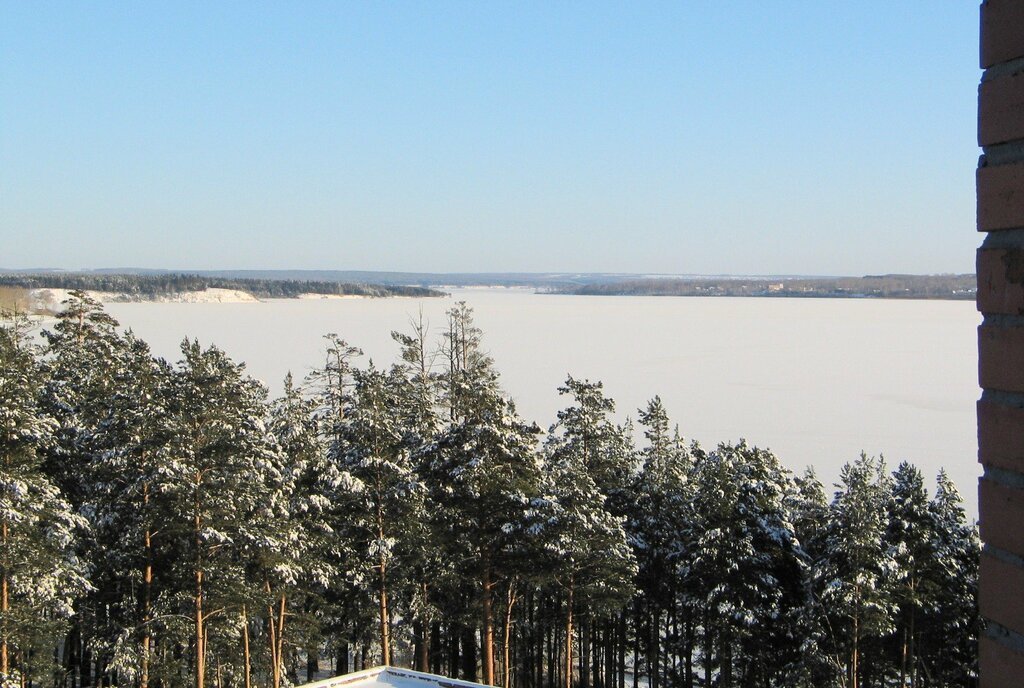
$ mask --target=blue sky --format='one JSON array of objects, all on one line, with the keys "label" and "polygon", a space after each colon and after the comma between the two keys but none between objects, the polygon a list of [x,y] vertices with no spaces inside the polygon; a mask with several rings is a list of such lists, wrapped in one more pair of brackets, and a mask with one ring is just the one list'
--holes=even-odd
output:
[{"label": "blue sky", "polygon": [[340,2],[54,3],[1,0],[0,13],[0,267],[306,268],[429,271],[601,271],[655,273],[835,274],[971,272],[978,237],[974,230],[973,168],[976,164],[977,4],[969,2],[696,2],[654,3]]}]

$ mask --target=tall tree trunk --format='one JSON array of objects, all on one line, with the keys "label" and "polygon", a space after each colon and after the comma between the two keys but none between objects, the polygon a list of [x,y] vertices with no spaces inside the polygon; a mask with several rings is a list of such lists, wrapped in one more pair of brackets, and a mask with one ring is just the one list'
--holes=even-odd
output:
[{"label": "tall tree trunk", "polygon": [[[911,609],[909,635],[909,664],[910,688],[916,688],[917,682],[917,670],[915,634],[916,609],[912,604]],[[915,581],[911,580],[911,586],[912,592],[915,588]]]},{"label": "tall tree trunk", "polygon": [[338,646],[335,668],[335,675],[338,676],[349,673],[349,647],[347,642],[343,642]]},{"label": "tall tree trunk", "polygon": [[[268,617],[268,640],[270,652],[271,668],[271,688],[280,688],[281,683],[283,638],[279,637],[283,634],[285,603],[285,595],[280,596],[280,618],[278,622],[273,603],[267,606]],[[269,596],[272,590],[269,578],[265,580],[265,590]]]},{"label": "tall tree trunk", "polygon": [[477,682],[477,666],[476,637],[475,628],[466,626],[462,628],[462,656],[461,654],[463,679],[473,682]]},{"label": "tall tree trunk", "polygon": [[443,652],[441,638],[441,625],[440,621],[435,621],[431,623],[430,640],[431,668],[432,673],[441,674],[442,668]]},{"label": "tall tree trunk", "polygon": [[[284,629],[285,623],[287,599],[283,592],[279,597],[278,614],[278,622],[276,635],[277,649],[276,655],[279,662],[283,662]],[[280,679],[280,671],[278,676]]]},{"label": "tall tree trunk", "polygon": [[379,619],[381,651],[381,662],[383,666],[391,666],[388,608],[386,576],[386,561],[382,558],[379,565]]},{"label": "tall tree trunk", "polygon": [[578,634],[580,639],[579,666],[579,682],[580,688],[590,688],[590,669],[589,665],[590,661],[590,618],[588,614],[583,614],[581,620]]},{"label": "tall tree trunk", "polygon": [[306,682],[309,683],[315,681],[319,671],[319,656],[317,646],[306,648],[307,655],[306,660]]},{"label": "tall tree trunk", "polygon": [[573,688],[572,684],[573,668],[573,655],[572,651],[573,637],[574,580],[570,577],[568,589],[567,614],[566,627],[565,656],[565,688]]},{"label": "tall tree trunk", "polygon": [[907,654],[908,656],[908,633],[905,625],[902,632],[900,660],[900,673],[899,684],[900,688],[905,688],[906,684]]},{"label": "tall tree trunk", "polygon": [[858,671],[859,649],[859,610],[854,612],[853,623],[853,633],[850,664],[850,688],[858,688]]},{"label": "tall tree trunk", "polygon": [[618,659],[617,663],[618,679],[618,688],[625,688],[626,663],[627,641],[627,614],[624,608],[619,614],[618,627],[619,625],[618,638]]},{"label": "tall tree trunk", "polygon": [[[144,531],[144,540],[145,562],[143,576],[143,636],[142,640],[140,688],[149,688],[150,659],[152,642],[152,588],[153,574],[152,535],[148,524]],[[148,519],[149,491],[149,483],[143,485],[143,508]]]},{"label": "tall tree trunk", "polygon": [[195,612],[196,672],[195,682],[197,688],[204,688],[205,680],[205,642],[203,604],[203,571],[200,567],[195,570]]},{"label": "tall tree trunk", "polygon": [[487,685],[494,686],[494,638],[492,596],[493,583],[491,577],[492,573],[489,561],[485,560],[482,583],[482,599],[483,633],[482,644],[483,682]]},{"label": "tall tree trunk", "polygon": [[242,605],[241,614],[243,638],[243,657],[244,663],[243,667],[244,683],[244,688],[251,688],[251,660],[250,645],[249,624],[247,614],[246,606]]},{"label": "tall tree trunk", "polygon": [[[0,674],[6,677],[9,673],[9,628],[8,624],[9,602],[9,574],[5,566],[0,583],[0,612],[3,616],[3,624],[0,630]],[[5,519],[0,528],[2,535],[2,541],[5,551],[8,539],[8,525]]]},{"label": "tall tree trunk", "polygon": [[205,619],[204,612],[204,591],[203,587],[204,569],[202,531],[203,526],[202,515],[202,473],[197,473],[195,477],[195,494],[193,507],[194,511],[193,524],[194,528],[195,564],[194,568],[195,586],[195,644],[196,660],[195,664],[196,674],[195,680],[196,688],[204,688],[205,684],[206,656],[206,634],[204,626]]},{"label": "tall tree trunk", "polygon": [[514,578],[509,584],[506,601],[506,607],[504,625],[503,669],[504,673],[502,684],[503,688],[510,688],[511,684],[511,653],[510,653],[512,638],[511,634],[512,630],[513,608],[516,601],[515,584]]}]

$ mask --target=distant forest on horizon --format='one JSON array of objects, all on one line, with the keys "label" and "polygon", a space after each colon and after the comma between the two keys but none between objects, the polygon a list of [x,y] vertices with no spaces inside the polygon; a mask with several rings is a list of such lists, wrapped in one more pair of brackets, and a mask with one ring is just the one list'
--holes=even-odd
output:
[{"label": "distant forest on horizon", "polygon": [[815,277],[797,276],[654,276],[602,273],[427,273],[294,270],[255,270],[179,272],[133,269],[74,272],[50,271],[0,271],[0,287],[76,289],[124,294],[144,298],[216,288],[241,290],[259,298],[290,298],[305,293],[335,295],[435,297],[444,294],[436,288],[483,286],[532,288],[541,293],[614,296],[696,296],[974,300],[978,291],[975,274],[946,274],[924,275],[896,274]]}]

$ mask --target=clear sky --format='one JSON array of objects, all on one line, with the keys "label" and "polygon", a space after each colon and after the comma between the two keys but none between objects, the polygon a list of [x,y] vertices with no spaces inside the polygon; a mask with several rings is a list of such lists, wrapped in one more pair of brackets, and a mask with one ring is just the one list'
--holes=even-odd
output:
[{"label": "clear sky", "polygon": [[975,249],[973,169],[976,165],[977,3],[959,0],[615,3],[579,2],[60,2],[0,0],[0,267],[306,268],[429,271],[596,271],[670,273],[819,274],[971,272]]}]

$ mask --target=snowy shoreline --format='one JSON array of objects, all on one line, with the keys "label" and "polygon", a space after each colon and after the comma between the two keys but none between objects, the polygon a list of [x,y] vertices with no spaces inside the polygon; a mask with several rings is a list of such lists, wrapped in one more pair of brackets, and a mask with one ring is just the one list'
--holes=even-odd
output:
[{"label": "snowy shoreline", "polygon": [[[151,296],[118,292],[86,291],[87,295],[101,303],[254,303],[261,301],[247,292],[239,290],[209,288],[201,291],[193,291]],[[29,294],[35,308],[52,308],[57,307],[68,298],[71,290],[55,288],[32,289]]]}]

